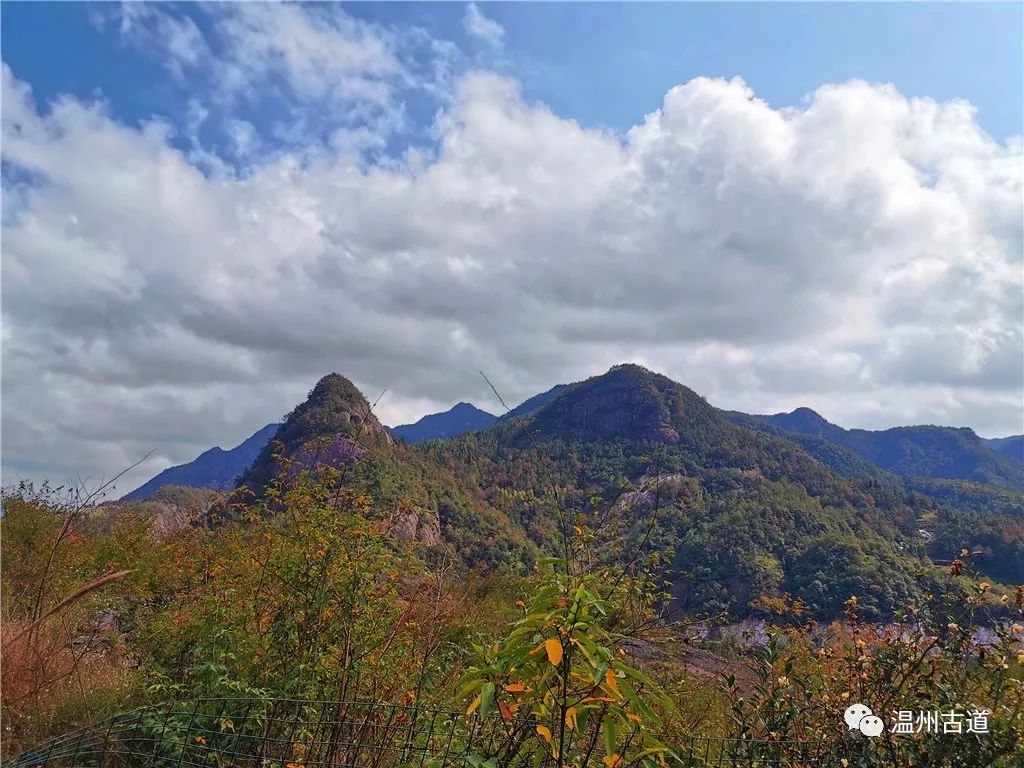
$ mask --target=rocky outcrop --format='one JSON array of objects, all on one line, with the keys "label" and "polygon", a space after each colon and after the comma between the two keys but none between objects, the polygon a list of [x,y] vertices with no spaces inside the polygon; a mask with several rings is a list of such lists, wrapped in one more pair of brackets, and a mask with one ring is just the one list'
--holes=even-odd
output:
[{"label": "rocky outcrop", "polygon": [[390,516],[388,529],[391,535],[405,543],[418,543],[428,547],[434,547],[441,543],[440,521],[436,513],[430,513],[412,506],[403,506]]}]

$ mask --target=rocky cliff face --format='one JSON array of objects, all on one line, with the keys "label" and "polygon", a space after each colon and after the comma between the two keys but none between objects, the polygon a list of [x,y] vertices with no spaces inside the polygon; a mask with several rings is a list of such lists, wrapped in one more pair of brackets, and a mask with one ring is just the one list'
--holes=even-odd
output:
[{"label": "rocky cliff face", "polygon": [[435,547],[442,542],[440,522],[438,515],[419,508],[403,506],[390,515],[388,528],[391,534],[397,539],[406,543],[418,543],[428,547]]},{"label": "rocky cliff face", "polygon": [[713,408],[692,391],[667,378],[636,365],[621,365],[614,367],[607,373],[570,386],[537,412],[527,428],[533,434],[589,439],[598,438],[624,438],[655,441],[673,444],[679,443],[683,431],[702,427],[720,420]]}]

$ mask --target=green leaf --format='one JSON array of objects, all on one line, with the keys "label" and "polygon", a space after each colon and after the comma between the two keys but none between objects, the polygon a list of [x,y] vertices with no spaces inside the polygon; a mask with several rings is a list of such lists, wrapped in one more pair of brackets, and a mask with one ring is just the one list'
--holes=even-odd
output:
[{"label": "green leaf", "polygon": [[617,753],[617,734],[615,722],[610,719],[606,719],[604,726],[604,742],[607,756],[611,756]]},{"label": "green leaf", "polygon": [[483,718],[487,717],[494,700],[495,687],[492,682],[487,682],[482,688],[481,692],[480,717]]}]

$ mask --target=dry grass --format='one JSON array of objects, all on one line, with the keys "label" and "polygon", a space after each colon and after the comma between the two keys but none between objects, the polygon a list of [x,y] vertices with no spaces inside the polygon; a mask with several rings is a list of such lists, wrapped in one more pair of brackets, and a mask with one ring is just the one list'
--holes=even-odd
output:
[{"label": "dry grass", "polygon": [[45,619],[32,622],[27,619],[4,620],[0,626],[0,721],[3,751],[5,757],[76,725],[101,718],[124,706],[132,698],[135,676],[119,646],[119,639],[115,633],[84,629],[88,624],[88,614],[82,605],[75,606],[65,601],[64,610],[49,612]]}]

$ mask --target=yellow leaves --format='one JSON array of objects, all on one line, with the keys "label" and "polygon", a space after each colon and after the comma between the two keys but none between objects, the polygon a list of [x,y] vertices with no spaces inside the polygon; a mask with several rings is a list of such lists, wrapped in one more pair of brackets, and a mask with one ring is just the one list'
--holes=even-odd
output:
[{"label": "yellow leaves", "polygon": [[482,694],[478,694],[472,702],[466,712],[466,716],[471,716],[479,707],[482,701]]},{"label": "yellow leaves", "polygon": [[563,659],[563,646],[558,638],[553,637],[547,639],[544,644],[549,662],[553,665],[557,665],[561,663]]},{"label": "yellow leaves", "polygon": [[607,768],[621,768],[623,765],[623,759],[618,753],[602,757],[605,767]]},{"label": "yellow leaves", "polygon": [[565,723],[568,728],[573,730],[576,728],[577,712],[576,707],[569,707],[565,713]]},{"label": "yellow leaves", "polygon": [[543,725],[537,725],[536,730],[537,734],[541,736],[547,743],[551,743],[552,738],[552,734],[549,728]]},{"label": "yellow leaves", "polygon": [[618,692],[618,684],[615,672],[610,667],[605,674],[605,687],[610,691],[617,694]]}]

